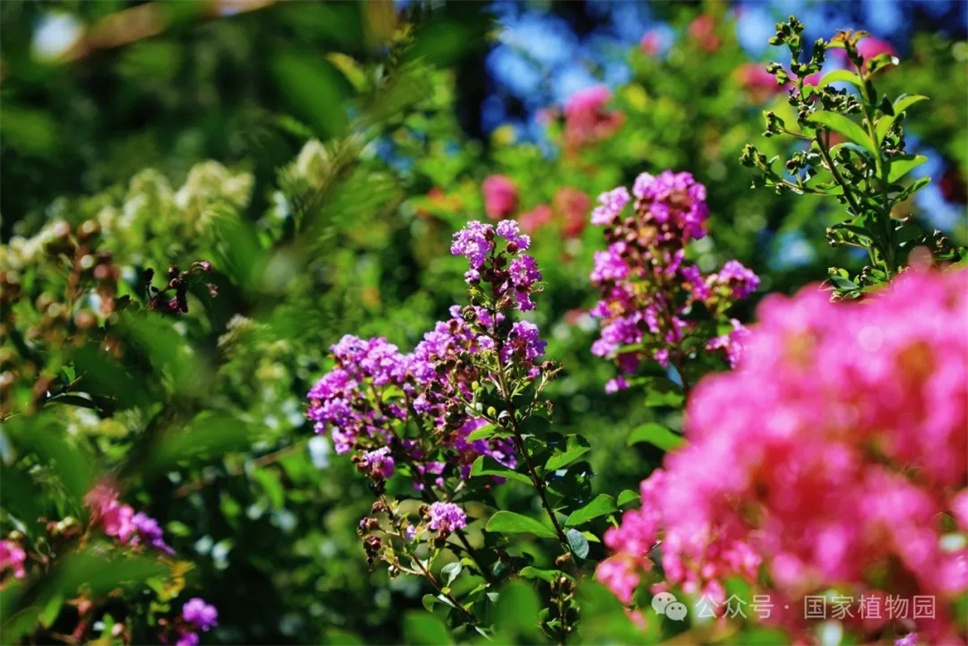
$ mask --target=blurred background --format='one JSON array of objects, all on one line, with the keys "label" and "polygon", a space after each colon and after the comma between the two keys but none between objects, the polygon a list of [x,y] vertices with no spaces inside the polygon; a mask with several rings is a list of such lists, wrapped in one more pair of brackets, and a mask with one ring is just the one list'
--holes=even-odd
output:
[{"label": "blurred background", "polygon": [[[37,378],[56,376],[68,359],[54,348],[31,359],[4,338],[5,405],[63,427],[100,472],[121,473],[140,505],[161,520],[177,552],[195,564],[188,583],[219,608],[221,626],[205,639],[212,643],[399,643],[402,609],[421,606],[419,584],[368,570],[354,529],[369,507],[364,484],[303,417],[305,392],[327,367],[326,349],[344,334],[381,335],[409,350],[463,292],[462,263],[448,254],[450,236],[470,219],[515,217],[531,235],[546,284],[535,317],[565,373],[553,389],[559,431],[579,430],[592,441],[596,491],[632,488],[661,460],[661,450],[625,444],[630,430],[659,416],[636,390],[606,397],[601,391],[613,368],[588,354],[597,327],[586,311],[596,301],[587,279],[602,233],[586,224],[596,196],[645,172],[689,171],[709,189],[710,235],[691,249],[705,271],[736,257],[763,277],[759,297],[825,279],[828,265],[860,267],[864,258],[826,245],[823,230],[841,217],[838,204],[750,188],[752,173],[737,163],[746,142],[777,155],[787,143],[762,138],[764,109],[784,110],[784,93],[765,72],[775,23],[793,13],[805,23],[809,41],[846,29],[867,29],[872,46],[895,53],[901,62],[878,79],[881,92],[929,95],[905,124],[909,149],[930,159],[915,172],[933,181],[895,216],[919,218],[965,245],[968,157],[968,3],[958,1],[774,2],[273,2],[269,0],[218,0],[191,2],[0,2],[0,206],[5,268],[17,272],[23,287],[16,327],[50,323],[40,298],[63,280],[63,268],[41,250],[54,222],[97,222],[119,274],[119,293],[136,293],[140,270],[209,259],[214,264],[219,298],[192,295],[188,314],[173,325],[172,346],[121,391],[102,383],[121,404],[116,411],[30,406]],[[163,428],[204,427],[221,431],[198,435],[199,451],[150,467],[135,459]],[[173,383],[171,358],[183,347],[192,349],[191,385]],[[751,321],[756,298],[734,314]],[[831,55],[826,71],[844,63]]]}]

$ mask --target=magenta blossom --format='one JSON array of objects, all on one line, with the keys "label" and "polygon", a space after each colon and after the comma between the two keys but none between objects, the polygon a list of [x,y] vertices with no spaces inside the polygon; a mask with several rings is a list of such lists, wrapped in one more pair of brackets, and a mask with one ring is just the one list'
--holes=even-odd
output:
[{"label": "magenta blossom", "polygon": [[[622,599],[628,598],[632,577],[654,567],[649,554],[659,541],[665,581],[690,595],[708,595],[717,603],[725,600],[725,580],[737,576],[755,586],[753,593],[769,594],[779,609],[773,620],[796,634],[813,629],[802,614],[803,598],[835,587],[852,591],[854,597],[934,597],[938,605],[933,615],[915,620],[917,632],[930,643],[956,643],[957,627],[951,605],[968,589],[968,550],[964,546],[946,547],[942,537],[957,527],[963,532],[968,466],[968,270],[926,271],[911,269],[861,304],[830,303],[829,295],[812,285],[791,298],[772,296],[758,308],[758,324],[750,329],[738,370],[708,377],[695,386],[685,414],[686,447],[667,456],[664,466],[641,483],[642,509],[626,513],[619,528],[609,530],[603,539],[616,561],[598,573]],[[873,622],[847,616],[844,626],[863,635],[883,629],[890,617]]]},{"label": "magenta blossom", "polygon": [[465,512],[457,505],[453,503],[435,502],[430,505],[429,514],[428,527],[432,530],[437,531],[445,535],[466,527],[467,521]]},{"label": "magenta blossom", "polygon": [[[719,272],[706,275],[686,257],[686,245],[705,236],[709,211],[706,201],[706,189],[689,174],[666,171],[656,176],[643,172],[636,179],[631,192],[635,199],[633,215],[623,216],[622,211],[631,198],[624,186],[601,195],[600,204],[592,213],[592,222],[605,227],[606,250],[595,252],[591,281],[600,291],[601,299],[590,311],[591,315],[602,320],[600,338],[593,343],[591,350],[594,355],[613,359],[624,373],[633,374],[644,360],[653,360],[666,367],[673,365],[680,369],[696,350],[686,350],[689,345],[720,354],[733,366],[739,361],[744,333],[741,325],[726,314],[732,304],[751,295],[759,285],[759,277],[735,260],[728,261]],[[610,381],[605,388],[609,392],[625,389],[629,383],[622,379]],[[711,325],[701,323],[693,313],[703,309],[715,323]]]},{"label": "magenta blossom", "polygon": [[24,565],[26,558],[26,552],[19,544],[14,541],[8,540],[0,540],[0,574],[10,569],[16,579],[23,579],[26,575],[26,571]]},{"label": "magenta blossom", "polygon": [[484,196],[485,210],[488,217],[493,220],[500,220],[510,216],[517,210],[518,200],[518,189],[512,179],[503,175],[492,175],[485,179],[482,185],[482,191]]}]

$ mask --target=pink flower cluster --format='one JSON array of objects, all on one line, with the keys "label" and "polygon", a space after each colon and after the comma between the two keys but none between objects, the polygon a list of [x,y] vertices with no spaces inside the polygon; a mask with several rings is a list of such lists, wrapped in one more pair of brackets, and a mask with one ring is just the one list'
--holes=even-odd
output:
[{"label": "pink flower cluster", "polygon": [[[881,293],[860,304],[830,303],[828,295],[811,286],[792,298],[773,296],[762,304],[738,371],[708,377],[698,384],[689,403],[685,423],[688,445],[642,483],[642,509],[626,513],[621,526],[606,533],[605,542],[615,553],[599,570],[599,577],[627,602],[642,573],[652,568],[648,553],[659,540],[666,581],[692,594],[707,594],[722,602],[724,579],[739,575],[753,584],[765,575],[775,602],[784,598],[795,611],[777,613],[774,619],[795,632],[804,629],[803,597],[833,589],[847,596],[932,596],[939,602],[934,619],[917,620],[917,631],[934,643],[959,643],[948,604],[968,588],[968,553],[963,540],[968,531],[968,276],[968,270],[951,271],[907,270]],[[845,619],[859,633],[877,631],[889,620],[883,618]],[[961,534],[961,543],[942,540],[948,533]]]},{"label": "pink flower cluster", "polygon": [[[777,94],[786,92],[790,87],[777,84],[775,77],[767,71],[763,64],[752,62],[747,62],[740,66],[734,73],[734,77],[738,84],[746,90],[757,103],[762,103]],[[807,78],[808,82],[813,79]]]},{"label": "pink flower cluster", "polygon": [[20,579],[26,577],[26,571],[24,565],[26,558],[26,552],[17,542],[10,540],[0,540],[0,575],[7,570],[11,570],[15,578]]},{"label": "pink flower cluster", "polygon": [[120,543],[132,546],[147,545],[169,555],[175,553],[164,541],[163,531],[156,520],[141,512],[136,513],[132,507],[119,502],[117,489],[108,484],[103,483],[94,487],[85,497],[85,502],[92,512],[92,523],[99,524],[106,535],[117,539]]},{"label": "pink flower cluster", "polygon": [[[601,337],[592,345],[592,354],[614,358],[624,373],[633,374],[644,359],[654,359],[665,367],[672,363],[679,367],[690,356],[683,343],[690,338],[699,339],[709,351],[721,351],[733,366],[738,361],[745,332],[737,320],[726,318],[726,312],[733,303],[750,295],[759,285],[758,277],[735,260],[727,262],[720,272],[704,275],[695,264],[685,259],[685,245],[705,236],[708,213],[705,188],[688,173],[665,171],[656,177],[644,172],[635,181],[631,196],[624,186],[600,195],[598,207],[591,212],[592,223],[605,227],[606,251],[596,252],[591,281],[600,291],[601,299],[591,311],[592,315],[602,319]],[[689,315],[703,308],[711,315],[712,329]],[[608,390],[625,387],[626,379],[620,377],[607,385]],[[626,207],[635,197],[633,213],[626,215]]]},{"label": "pink flower cluster", "polygon": [[503,175],[493,175],[486,178],[482,184],[482,190],[486,215],[492,220],[501,220],[514,214],[518,205],[518,188],[512,179]]},{"label": "pink flower cluster", "polygon": [[521,234],[515,221],[504,220],[495,225],[472,222],[455,235],[451,252],[467,257],[470,268],[465,276],[480,304],[451,307],[449,319],[438,323],[408,355],[382,338],[364,340],[349,334],[331,348],[336,365],[309,390],[309,415],[318,433],[330,431],[337,453],[359,451],[354,461],[373,481],[383,481],[403,467],[419,490],[432,483],[442,487],[445,476],[468,477],[472,463],[484,454],[511,468],[517,464],[512,442],[506,438],[468,439],[471,433],[488,423],[471,412],[480,383],[499,381],[495,371],[521,383],[538,380],[544,344],[535,325],[527,321],[511,321],[512,310],[533,310],[532,296],[541,278],[534,258],[523,253],[531,245],[529,236]]},{"label": "pink flower cluster", "polygon": [[591,205],[591,200],[586,194],[578,189],[566,186],[559,189],[552,198],[552,205],[540,204],[530,211],[521,214],[518,219],[522,230],[526,233],[532,234],[547,227],[553,227],[560,232],[561,236],[568,239],[578,237],[584,229],[587,223],[587,213]]},{"label": "pink flower cluster", "polygon": [[565,150],[572,153],[589,144],[611,137],[624,124],[624,115],[618,111],[610,111],[605,108],[613,96],[606,86],[597,86],[580,91],[573,95],[564,107],[565,125],[564,136]]}]

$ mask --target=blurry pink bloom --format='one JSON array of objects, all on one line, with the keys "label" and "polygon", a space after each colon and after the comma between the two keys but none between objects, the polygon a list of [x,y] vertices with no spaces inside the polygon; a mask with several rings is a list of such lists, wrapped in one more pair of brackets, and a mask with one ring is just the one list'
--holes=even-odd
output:
[{"label": "blurry pink bloom", "polygon": [[157,521],[141,512],[136,513],[130,505],[120,503],[118,499],[119,495],[115,487],[110,484],[103,482],[96,486],[85,496],[84,501],[91,511],[91,521],[93,525],[100,525],[105,535],[116,538],[119,543],[133,546],[146,545],[168,554],[174,554],[173,550],[165,543],[162,529]]},{"label": "blurry pink bloom", "polygon": [[659,32],[655,30],[650,30],[645,33],[641,39],[640,46],[643,52],[648,56],[653,57],[658,54],[662,45],[662,38]]},{"label": "blurry pink bloom", "polygon": [[888,54],[892,56],[897,56],[897,52],[893,46],[888,42],[882,39],[873,36],[869,36],[860,40],[857,44],[858,53],[866,60],[873,58],[881,54]]},{"label": "blurry pink bloom", "polygon": [[566,186],[558,190],[553,198],[554,210],[561,220],[563,233],[566,238],[572,238],[580,236],[586,225],[592,202],[590,196],[575,188]]},{"label": "blurry pink bloom", "polygon": [[9,569],[13,572],[15,578],[21,579],[27,575],[24,566],[26,557],[26,553],[22,547],[14,541],[6,540],[0,540],[0,574]]},{"label": "blurry pink bloom", "polygon": [[777,84],[774,76],[767,72],[764,65],[758,63],[748,62],[737,68],[734,76],[739,84],[758,102],[765,101],[775,94],[785,92],[786,88]]},{"label": "blurry pink bloom", "polygon": [[622,555],[618,555],[604,560],[599,565],[596,571],[596,578],[607,587],[625,604],[631,603],[634,592],[640,581],[639,569],[635,562]]},{"label": "blurry pink bloom", "polygon": [[[665,465],[642,483],[642,509],[626,512],[620,527],[607,531],[603,542],[615,553],[635,560],[643,570],[653,567],[647,555],[659,540],[666,581],[692,595],[708,594],[718,601],[726,579],[735,575],[755,583],[765,572],[774,601],[802,609],[804,596],[842,585],[858,595],[933,596],[939,602],[934,620],[916,620],[916,631],[931,643],[960,643],[947,605],[968,588],[968,549],[944,550],[940,542],[952,514],[963,529],[968,517],[968,378],[968,271],[909,270],[861,305],[831,303],[827,294],[811,286],[791,298],[773,296],[764,301],[745,342],[744,357],[735,371],[706,377],[696,386],[689,401],[685,420],[686,448],[667,456]],[[800,613],[780,613],[776,620],[794,632],[810,629]],[[846,628],[862,633],[877,629],[858,618],[845,618]],[[607,571],[617,594],[626,594],[622,579]]]},{"label": "blurry pink bloom", "polygon": [[522,230],[528,234],[532,234],[551,222],[553,218],[553,212],[550,206],[546,204],[540,204],[532,210],[522,214],[518,217],[518,221]]},{"label": "blurry pink bloom", "polygon": [[511,215],[516,211],[518,202],[518,189],[512,179],[503,175],[492,175],[485,179],[482,185],[482,191],[484,196],[485,210],[488,217],[493,220],[500,220]]},{"label": "blurry pink bloom", "polygon": [[[865,62],[863,66],[865,70],[867,66],[866,62],[875,57],[882,54],[886,54],[896,57],[898,54],[894,47],[889,42],[879,38],[871,36],[867,36],[859,41],[857,44],[858,53],[862,56]],[[835,49],[833,52],[834,56],[850,69],[853,69],[853,65],[849,64],[846,52],[842,49]]]},{"label": "blurry pink bloom", "polygon": [[92,511],[92,522],[101,524],[105,534],[112,537],[116,537],[122,542],[127,542],[137,528],[132,521],[134,510],[130,506],[121,504],[118,500],[118,492],[110,485],[102,483],[93,488],[85,497],[85,502]]},{"label": "blurry pink bloom", "polygon": [[968,532],[968,489],[964,489],[952,499],[951,510],[956,520],[958,527],[963,531]]},{"label": "blurry pink bloom", "polygon": [[618,130],[624,121],[624,115],[617,111],[606,112],[605,107],[611,99],[611,92],[606,86],[597,86],[575,93],[564,108],[565,120],[565,147],[572,152],[588,143],[608,138]]},{"label": "blurry pink bloom", "polygon": [[693,20],[689,25],[687,30],[690,37],[698,41],[701,47],[708,52],[713,52],[719,49],[721,45],[721,40],[715,32],[716,24],[715,20],[710,14],[702,14]]}]

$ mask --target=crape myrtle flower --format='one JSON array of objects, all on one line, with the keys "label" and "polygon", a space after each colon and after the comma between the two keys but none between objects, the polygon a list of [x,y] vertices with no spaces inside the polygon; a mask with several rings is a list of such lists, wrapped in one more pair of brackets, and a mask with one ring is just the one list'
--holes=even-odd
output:
[{"label": "crape myrtle flower", "polygon": [[172,548],[165,543],[162,530],[156,520],[141,512],[136,513],[130,505],[120,503],[118,491],[110,484],[102,482],[85,495],[84,500],[91,512],[91,520],[93,524],[98,525],[107,536],[117,539],[119,543],[131,546],[146,545],[169,555],[175,554]]},{"label": "crape myrtle flower", "polygon": [[482,186],[486,215],[493,221],[501,220],[514,214],[518,205],[518,189],[513,180],[505,175],[492,175],[485,179]]},{"label": "crape myrtle flower", "polygon": [[466,527],[467,521],[465,512],[457,505],[453,503],[435,502],[429,506],[427,525],[429,529],[439,532],[440,536],[445,536],[455,531]]},{"label": "crape myrtle flower", "polygon": [[[849,590],[853,597],[934,597],[937,606],[931,616],[915,619],[916,632],[929,643],[958,643],[953,604],[968,588],[968,549],[942,537],[968,533],[968,269],[946,271],[910,269],[862,303],[831,303],[828,294],[811,285],[793,297],[771,296],[758,308],[758,323],[749,330],[742,362],[735,371],[708,376],[697,384],[689,400],[684,425],[687,446],[666,456],[665,464],[641,483],[642,509],[626,512],[620,526],[607,532],[603,541],[613,554],[599,569],[597,576],[627,603],[643,572],[653,569],[652,548],[659,542],[665,581],[686,593],[724,601],[726,579],[739,576],[755,586],[762,580],[775,605],[774,622],[796,633],[810,630],[802,612],[804,598],[830,589]],[[885,629],[890,617],[882,619],[847,617],[844,626],[863,635]],[[906,624],[893,627],[902,634],[912,629]]]},{"label": "crape myrtle flower", "polygon": [[175,638],[175,646],[196,646],[199,642],[198,631],[207,632],[218,625],[218,614],[217,609],[200,598],[196,597],[187,601],[183,606],[180,616],[173,622],[168,622],[164,619],[160,623],[170,629],[160,636],[161,643],[169,643],[171,639]]},{"label": "crape myrtle flower", "polygon": [[14,578],[21,579],[26,576],[26,571],[24,565],[26,558],[26,552],[16,541],[8,540],[0,540],[0,575],[7,570],[12,571]]},{"label": "crape myrtle flower", "polygon": [[482,300],[480,304],[450,308],[450,318],[439,322],[408,355],[384,338],[363,339],[348,334],[330,348],[335,365],[310,389],[308,415],[318,433],[330,433],[337,453],[357,452],[356,465],[374,480],[387,480],[404,465],[416,488],[423,489],[429,484],[441,487],[449,474],[469,478],[472,463],[483,454],[512,469],[518,463],[510,440],[502,437],[468,441],[468,436],[487,422],[471,410],[481,381],[497,379],[491,371],[499,366],[513,378],[535,381],[543,375],[541,359],[545,346],[534,323],[510,319],[513,310],[526,311],[534,308],[533,294],[540,289],[541,275],[534,258],[524,253],[532,242],[511,219],[492,224],[471,222],[454,236],[452,252],[468,259],[467,282]]},{"label": "crape myrtle flower", "polygon": [[[623,186],[602,194],[591,216],[592,223],[605,227],[606,250],[596,252],[590,280],[599,290],[601,298],[589,313],[601,320],[601,334],[591,347],[594,355],[613,359],[625,375],[633,375],[643,361],[653,360],[664,366],[672,364],[679,370],[695,350],[697,344],[686,344],[689,339],[698,339],[698,347],[722,356],[734,367],[742,354],[743,327],[725,314],[731,305],[753,293],[759,284],[758,276],[735,260],[728,261],[719,272],[704,274],[697,265],[686,258],[686,245],[705,236],[709,213],[705,188],[688,173],[666,171],[656,176],[644,173],[636,177],[631,194]],[[605,388],[611,392],[627,387],[628,381],[623,378],[610,381]],[[710,315],[705,322],[693,314],[704,311]],[[631,210],[626,208],[634,197]]]}]

